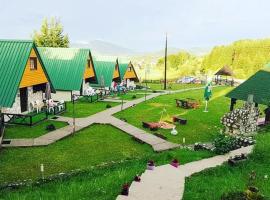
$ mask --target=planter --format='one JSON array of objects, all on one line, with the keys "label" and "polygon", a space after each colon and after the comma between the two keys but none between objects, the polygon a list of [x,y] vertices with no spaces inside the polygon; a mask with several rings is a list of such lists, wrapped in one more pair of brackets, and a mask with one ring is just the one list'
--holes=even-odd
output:
[{"label": "planter", "polygon": [[179,163],[177,159],[174,159],[171,163],[172,166],[176,168],[178,168],[180,164]]},{"label": "planter", "polygon": [[122,187],[121,195],[123,195],[128,196],[129,192],[129,185],[128,184],[124,184]]},{"label": "planter", "polygon": [[135,183],[136,182],[140,182],[141,181],[141,177],[138,175],[137,174],[134,178]]},{"label": "planter", "polygon": [[150,170],[154,170],[155,166],[154,161],[150,160],[147,164],[147,169]]}]

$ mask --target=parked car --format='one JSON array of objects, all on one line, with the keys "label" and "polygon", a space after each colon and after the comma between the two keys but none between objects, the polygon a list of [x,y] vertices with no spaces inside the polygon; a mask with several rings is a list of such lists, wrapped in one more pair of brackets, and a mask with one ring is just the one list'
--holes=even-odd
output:
[{"label": "parked car", "polygon": [[176,82],[179,83],[191,83],[194,79],[194,77],[190,76],[186,76],[184,77],[183,77],[177,80]]}]

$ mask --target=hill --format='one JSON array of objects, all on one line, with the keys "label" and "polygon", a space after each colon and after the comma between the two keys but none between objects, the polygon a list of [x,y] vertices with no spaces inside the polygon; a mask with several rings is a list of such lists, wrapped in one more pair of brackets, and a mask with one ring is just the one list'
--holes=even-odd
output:
[{"label": "hill", "polygon": [[262,39],[258,40],[243,40],[237,41],[229,45],[225,46],[218,46],[213,48],[210,54],[205,57],[202,63],[202,70],[208,72],[213,72],[217,70],[225,65],[231,66],[234,72],[236,78],[240,78],[244,79],[250,76],[260,69],[264,68],[266,64],[270,62],[270,39]]},{"label": "hill", "polygon": [[120,56],[127,56],[131,55],[138,54],[137,52],[131,49],[123,47],[119,45],[104,41],[100,40],[93,40],[93,41],[77,43],[73,43],[72,42],[71,47],[86,48],[90,48],[94,55],[95,54],[107,55]]}]

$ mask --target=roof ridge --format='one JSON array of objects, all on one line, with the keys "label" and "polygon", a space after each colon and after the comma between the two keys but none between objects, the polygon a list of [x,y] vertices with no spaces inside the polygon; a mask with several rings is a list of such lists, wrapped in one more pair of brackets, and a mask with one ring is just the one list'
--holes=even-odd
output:
[{"label": "roof ridge", "polygon": [[16,39],[0,39],[0,42],[16,42],[27,43],[31,43],[29,42],[34,43],[34,41],[32,40]]}]

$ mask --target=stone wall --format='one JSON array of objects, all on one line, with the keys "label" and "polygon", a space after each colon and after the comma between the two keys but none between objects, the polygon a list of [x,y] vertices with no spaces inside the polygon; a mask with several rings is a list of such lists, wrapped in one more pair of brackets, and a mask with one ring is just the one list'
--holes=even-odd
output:
[{"label": "stone wall", "polygon": [[30,105],[31,101],[33,103],[36,101],[43,102],[43,93],[42,91],[38,91],[34,93],[33,91],[33,87],[28,87],[28,110],[29,112],[33,111],[33,109]]},{"label": "stone wall", "polygon": [[[43,95],[42,91],[39,91],[34,93],[33,91],[33,87],[27,87],[28,91],[28,112],[31,112],[32,110],[30,103],[33,102],[37,101],[37,100],[41,102],[43,101]],[[18,89],[18,91],[15,100],[15,101],[12,107],[10,108],[4,108],[3,107],[2,112],[7,113],[19,114],[21,113],[20,98],[20,93]]]},{"label": "stone wall", "polygon": [[89,82],[85,82],[85,79],[83,82],[83,88],[82,92],[83,90],[83,95],[86,95],[85,91],[89,89],[90,85]]},{"label": "stone wall", "polygon": [[[71,98],[71,91],[56,91],[56,93],[52,93],[52,99],[56,101],[62,101],[60,100],[69,101],[73,100]],[[80,91],[73,91],[73,94],[80,95]]]},{"label": "stone wall", "polygon": [[225,127],[225,133],[227,133],[233,135],[248,135],[256,132],[258,127],[257,126],[257,121],[259,117],[259,109],[252,103],[246,102],[243,106],[242,108],[239,108],[232,111],[226,114],[221,118],[221,122]]}]

